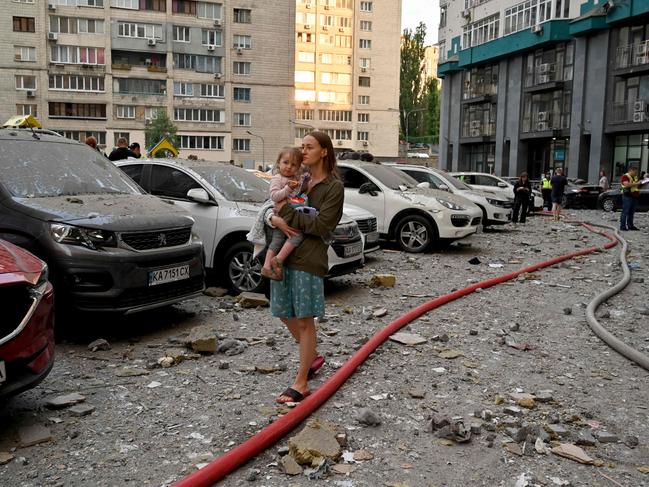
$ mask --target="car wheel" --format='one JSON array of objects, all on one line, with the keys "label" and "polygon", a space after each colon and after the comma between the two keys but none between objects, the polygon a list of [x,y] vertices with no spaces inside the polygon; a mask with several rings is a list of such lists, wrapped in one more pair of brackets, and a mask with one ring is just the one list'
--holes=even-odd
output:
[{"label": "car wheel", "polygon": [[609,212],[613,212],[616,210],[616,206],[614,200],[611,198],[604,198],[602,202],[602,206],[603,210]]},{"label": "car wheel", "polygon": [[482,213],[482,226],[485,227],[489,225],[488,215],[486,211],[486,209],[479,205],[476,205],[481,209]]},{"label": "car wheel", "polygon": [[414,253],[418,253],[423,252],[430,247],[434,239],[435,231],[432,224],[423,216],[415,215],[404,217],[397,225],[396,230],[396,236],[397,242],[401,249],[407,252]]},{"label": "car wheel", "polygon": [[263,292],[265,285],[265,281],[261,275],[261,270],[262,264],[258,258],[253,258],[253,245],[247,242],[239,242],[232,247],[226,255],[224,263],[225,273],[224,272],[225,283],[231,290],[238,293],[245,292]]}]

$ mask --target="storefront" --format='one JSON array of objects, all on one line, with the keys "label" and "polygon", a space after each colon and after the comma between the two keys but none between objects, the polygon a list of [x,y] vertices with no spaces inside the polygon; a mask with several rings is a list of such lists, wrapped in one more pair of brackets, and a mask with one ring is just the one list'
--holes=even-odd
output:
[{"label": "storefront", "polygon": [[631,166],[637,166],[640,172],[645,171],[649,171],[649,133],[641,133],[643,134],[621,135],[616,135],[613,159],[610,163],[608,168],[604,167],[604,169],[610,177],[611,181],[619,181],[619,179],[626,171]]},{"label": "storefront", "polygon": [[552,171],[557,168],[567,168],[569,151],[569,145],[570,139],[562,137],[555,137],[553,138],[547,138],[528,140],[528,160],[527,171],[531,179],[539,179],[548,171]]},{"label": "storefront", "polygon": [[469,143],[461,145],[461,159],[460,170],[465,171],[480,172],[493,173],[495,169],[495,143]]}]

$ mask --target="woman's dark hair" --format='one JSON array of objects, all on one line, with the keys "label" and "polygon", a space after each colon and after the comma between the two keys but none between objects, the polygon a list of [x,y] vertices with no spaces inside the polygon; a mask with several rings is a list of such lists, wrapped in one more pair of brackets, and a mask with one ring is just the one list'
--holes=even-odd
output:
[{"label": "woman's dark hair", "polygon": [[369,152],[365,152],[360,155],[360,160],[366,162],[371,162],[374,160],[374,156],[370,153]]},{"label": "woman's dark hair", "polygon": [[524,178],[528,178],[528,173],[526,172],[522,172],[519,177],[519,180],[522,180]]},{"label": "woman's dark hair", "polygon": [[338,172],[336,166],[336,157],[332,142],[330,137],[326,133],[319,131],[313,131],[307,134],[307,136],[310,136],[316,139],[320,146],[324,149],[326,149],[326,156],[324,157],[325,169],[327,173],[336,177],[339,177]]}]

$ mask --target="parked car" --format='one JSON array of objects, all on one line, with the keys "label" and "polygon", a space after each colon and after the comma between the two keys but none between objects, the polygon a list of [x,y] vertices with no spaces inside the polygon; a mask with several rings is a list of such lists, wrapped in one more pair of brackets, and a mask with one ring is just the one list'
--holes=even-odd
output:
[{"label": "parked car", "polygon": [[[514,185],[503,178],[488,173],[470,172],[463,172],[454,172],[448,173],[472,187],[489,193],[500,194],[513,202],[514,198]],[[530,198],[530,210],[540,210],[543,206],[543,199],[540,191],[533,189]]]},{"label": "parked car", "polygon": [[[622,209],[622,195],[621,188],[618,187],[599,194],[598,201],[598,207],[606,211],[613,212]],[[636,211],[649,211],[649,185],[640,186],[640,194],[637,202]]]},{"label": "parked car", "polygon": [[565,208],[584,208],[593,209],[597,208],[600,193],[602,192],[602,188],[597,184],[589,184],[582,180],[570,180],[564,191],[564,195],[562,201],[562,206]]},{"label": "parked car", "polygon": [[[246,235],[252,227],[260,207],[268,198],[268,183],[254,173],[230,164],[176,159],[126,159],[114,163],[146,191],[190,213],[195,219],[195,230],[203,241],[205,252],[205,266],[223,281],[225,285],[235,292],[262,292],[267,283],[261,275],[261,261],[253,256],[253,245],[246,240]],[[345,215],[335,230],[329,250],[329,277],[344,274],[360,268],[364,263],[362,238],[355,221]]]},{"label": "parked car", "polygon": [[384,163],[382,164],[393,166],[410,176],[419,182],[428,182],[431,188],[447,191],[462,197],[466,198],[474,203],[481,209],[483,216],[483,226],[507,224],[511,220],[513,203],[509,199],[497,194],[488,193],[473,189],[466,184],[451,176],[446,172],[435,169],[422,166],[390,163]]},{"label": "parked car", "polygon": [[88,146],[65,138],[25,129],[1,129],[0,134],[0,237],[29,250],[48,264],[51,280],[57,293],[57,310],[114,311],[129,313],[166,305],[200,294],[204,287],[204,273],[201,242],[192,231],[193,219],[179,208],[174,208],[145,193],[102,155]]},{"label": "parked car", "polygon": [[419,182],[395,168],[373,163],[340,161],[338,167],[345,189],[345,201],[365,209],[377,217],[377,225],[379,233],[383,238],[394,239],[403,250],[409,252],[423,252],[435,243],[450,242],[463,238],[476,232],[481,223],[482,213],[478,207],[466,199],[443,191],[416,187]]},{"label": "parked car", "polygon": [[48,281],[48,269],[45,263],[28,252],[4,240],[0,240],[0,301],[2,305],[2,320],[0,320],[0,398],[13,395],[35,386],[49,374],[54,362],[54,298],[53,287]]}]

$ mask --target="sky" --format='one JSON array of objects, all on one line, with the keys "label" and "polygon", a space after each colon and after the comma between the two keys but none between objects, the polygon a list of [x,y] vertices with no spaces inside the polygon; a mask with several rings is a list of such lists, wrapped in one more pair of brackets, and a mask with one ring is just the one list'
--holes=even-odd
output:
[{"label": "sky", "polygon": [[427,25],[427,30],[426,45],[437,43],[438,33],[437,31],[439,22],[439,0],[402,0],[402,29],[409,28],[414,30],[421,20]]}]

